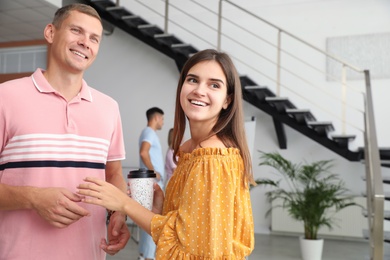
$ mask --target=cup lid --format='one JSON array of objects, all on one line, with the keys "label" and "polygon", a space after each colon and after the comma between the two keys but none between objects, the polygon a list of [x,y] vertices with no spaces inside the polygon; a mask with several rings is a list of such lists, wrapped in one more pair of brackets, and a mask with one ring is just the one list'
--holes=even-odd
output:
[{"label": "cup lid", "polygon": [[145,168],[141,168],[137,170],[133,170],[129,172],[127,177],[130,178],[155,178],[157,177],[156,174],[153,170],[149,170]]}]

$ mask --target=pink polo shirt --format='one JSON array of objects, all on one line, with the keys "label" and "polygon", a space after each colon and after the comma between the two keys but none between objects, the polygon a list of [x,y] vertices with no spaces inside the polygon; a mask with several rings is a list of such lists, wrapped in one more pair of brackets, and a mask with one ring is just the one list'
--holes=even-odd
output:
[{"label": "pink polo shirt", "polygon": [[[122,128],[118,104],[110,97],[88,86],[84,80],[80,94],[68,102],[53,89],[43,76],[41,69],[37,69],[32,76],[0,84],[0,183],[17,186],[62,187],[76,193],[76,186],[87,176],[94,176],[105,180],[105,165],[107,161],[123,160],[125,156]],[[103,207],[78,203],[90,212],[91,216],[83,218],[74,224],[62,229],[51,226],[33,210],[0,211],[0,259],[27,259],[86,260],[105,259],[105,252],[99,248],[101,238],[106,238],[105,211]]]}]

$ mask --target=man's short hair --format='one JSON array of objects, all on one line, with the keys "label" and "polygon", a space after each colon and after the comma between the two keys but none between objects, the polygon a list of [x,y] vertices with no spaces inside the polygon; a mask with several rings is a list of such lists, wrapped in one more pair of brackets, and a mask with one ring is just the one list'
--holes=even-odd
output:
[{"label": "man's short hair", "polygon": [[151,108],[146,111],[146,115],[148,122],[153,118],[155,114],[159,114],[164,115],[164,114],[163,110],[157,107],[153,107]]},{"label": "man's short hair", "polygon": [[77,11],[88,15],[93,17],[97,19],[101,22],[101,18],[96,10],[91,6],[84,4],[78,3],[74,3],[62,7],[57,10],[54,16],[52,23],[56,28],[60,28],[62,24],[63,21],[69,16],[71,11]]}]

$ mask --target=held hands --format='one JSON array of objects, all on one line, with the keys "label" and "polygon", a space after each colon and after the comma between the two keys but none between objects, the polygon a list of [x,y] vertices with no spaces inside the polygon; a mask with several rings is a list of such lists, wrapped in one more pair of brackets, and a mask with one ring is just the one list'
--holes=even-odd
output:
[{"label": "held hands", "polygon": [[89,215],[88,211],[77,204],[76,202],[81,202],[81,197],[75,194],[64,188],[36,188],[33,195],[32,206],[35,211],[44,219],[52,225],[59,228],[63,228],[68,226],[82,218]]}]

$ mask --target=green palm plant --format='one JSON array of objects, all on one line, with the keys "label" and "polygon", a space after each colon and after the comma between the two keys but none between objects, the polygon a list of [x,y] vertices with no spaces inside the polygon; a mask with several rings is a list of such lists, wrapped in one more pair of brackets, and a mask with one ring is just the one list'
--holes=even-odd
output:
[{"label": "green palm plant", "polygon": [[[330,173],[330,169],[333,165],[331,164],[332,160],[324,160],[318,161],[308,164],[295,164],[281,156],[279,153],[262,153],[260,166],[269,166],[277,170],[277,174],[282,178],[276,181],[269,179],[257,179],[256,183],[260,185],[270,185],[274,187],[273,190],[266,192],[267,200],[271,202],[277,199],[281,199],[281,204],[273,207],[266,213],[267,215],[271,212],[272,208],[279,207],[287,209],[290,216],[299,221],[303,221],[304,227],[304,235],[305,239],[317,239],[318,230],[322,227],[325,226],[331,229],[335,222],[334,216],[330,212],[336,213],[337,211],[350,206],[360,206],[352,201],[353,197],[345,195],[349,191],[345,186],[344,182],[340,180],[336,174]],[[287,182],[288,189],[282,188],[280,185],[283,179]]]}]

